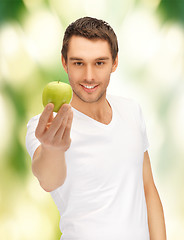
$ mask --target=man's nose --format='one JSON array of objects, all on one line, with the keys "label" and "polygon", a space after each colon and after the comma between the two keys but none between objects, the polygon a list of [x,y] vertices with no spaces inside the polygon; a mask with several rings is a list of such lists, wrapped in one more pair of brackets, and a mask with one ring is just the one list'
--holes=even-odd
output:
[{"label": "man's nose", "polygon": [[85,78],[87,81],[91,81],[94,80],[94,73],[92,68],[93,67],[89,65],[87,66],[86,67],[85,74]]}]

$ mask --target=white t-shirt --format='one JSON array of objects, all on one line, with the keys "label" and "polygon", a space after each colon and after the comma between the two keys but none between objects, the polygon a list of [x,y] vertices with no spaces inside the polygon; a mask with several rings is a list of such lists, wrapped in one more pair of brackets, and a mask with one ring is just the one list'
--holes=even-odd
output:
[{"label": "white t-shirt", "polygon": [[[112,109],[112,121],[107,125],[99,122],[72,108],[74,114],[71,131],[71,147],[65,152],[65,157],[67,168],[67,176],[63,185],[50,193],[61,215],[60,224],[60,228],[62,233],[61,240],[148,240],[149,236],[146,205],[143,182],[143,165],[144,153],[148,148],[149,145],[147,137],[145,124],[140,105],[133,100],[122,97],[107,94],[107,99]],[[26,139],[27,150],[32,158],[34,152],[40,143],[34,135],[40,114],[30,120],[27,126],[28,128]]]}]

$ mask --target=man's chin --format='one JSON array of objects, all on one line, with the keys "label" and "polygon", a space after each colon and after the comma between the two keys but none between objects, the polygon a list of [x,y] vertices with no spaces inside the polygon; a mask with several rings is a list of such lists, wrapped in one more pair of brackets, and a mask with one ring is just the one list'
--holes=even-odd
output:
[{"label": "man's chin", "polygon": [[95,95],[97,94],[90,94],[87,96],[85,96],[81,94],[76,94],[76,92],[73,93],[75,93],[75,97],[79,99],[83,102],[88,103],[95,103],[97,102],[104,96],[105,92],[100,94],[97,96]]}]

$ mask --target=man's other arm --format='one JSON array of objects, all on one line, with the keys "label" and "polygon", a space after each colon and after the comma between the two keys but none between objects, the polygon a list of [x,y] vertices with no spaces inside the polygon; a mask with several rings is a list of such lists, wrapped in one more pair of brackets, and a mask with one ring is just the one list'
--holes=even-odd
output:
[{"label": "man's other arm", "polygon": [[150,160],[147,150],[144,154],[143,170],[143,174],[144,188],[146,201],[147,207],[148,219],[148,223],[150,235],[150,240],[166,240],[166,229],[165,225],[164,214],[162,204],[156,187],[153,178]]}]

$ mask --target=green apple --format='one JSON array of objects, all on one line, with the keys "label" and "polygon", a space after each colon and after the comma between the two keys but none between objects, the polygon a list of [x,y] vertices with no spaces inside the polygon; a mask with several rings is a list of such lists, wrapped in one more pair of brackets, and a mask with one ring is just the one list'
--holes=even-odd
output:
[{"label": "green apple", "polygon": [[54,112],[58,112],[58,111],[63,104],[69,104],[71,101],[73,94],[73,93],[72,89],[70,85],[66,83],[58,81],[54,81],[49,83],[43,88],[42,98],[43,106],[45,107],[48,103],[52,103],[54,104],[54,108],[53,110]]}]

